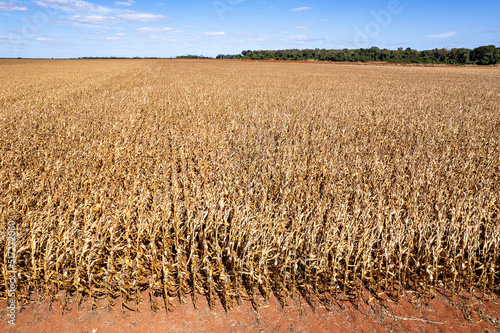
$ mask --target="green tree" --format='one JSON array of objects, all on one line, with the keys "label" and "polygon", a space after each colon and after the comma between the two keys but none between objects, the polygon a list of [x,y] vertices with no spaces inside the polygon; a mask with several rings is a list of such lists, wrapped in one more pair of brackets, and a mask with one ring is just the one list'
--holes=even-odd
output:
[{"label": "green tree", "polygon": [[489,45],[487,46],[483,46],[473,49],[473,61],[474,61],[478,64],[482,65],[486,65],[495,63],[495,55],[494,57],[495,50],[495,46],[493,45]]}]

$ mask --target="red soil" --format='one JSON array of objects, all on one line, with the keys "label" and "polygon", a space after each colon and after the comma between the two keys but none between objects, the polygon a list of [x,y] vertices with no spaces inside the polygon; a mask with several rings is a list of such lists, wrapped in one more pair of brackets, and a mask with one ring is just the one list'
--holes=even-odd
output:
[{"label": "red soil", "polygon": [[[16,326],[7,323],[6,311],[1,312],[0,332],[72,332],[76,333],[127,332],[350,332],[491,332],[500,332],[500,300],[497,296],[489,300],[481,300],[464,295],[460,296],[451,296],[441,293],[430,299],[421,299],[409,293],[397,303],[388,300],[378,301],[367,295],[366,300],[361,302],[355,307],[351,302],[335,303],[328,311],[324,306],[317,304],[314,312],[304,300],[289,300],[283,309],[274,297],[262,305],[257,314],[248,301],[244,301],[226,313],[220,304],[214,309],[210,310],[205,299],[201,296],[196,302],[197,310],[190,299],[186,299],[186,303],[181,305],[175,300],[176,307],[173,312],[166,314],[164,310],[155,313],[150,310],[148,301],[144,301],[136,312],[118,308],[112,311],[105,309],[91,310],[89,301],[82,304],[79,309],[74,303],[70,312],[63,312],[59,303],[54,303],[51,310],[47,302],[32,302],[27,308],[16,314]],[[148,294],[144,292],[142,299],[146,300]],[[5,309],[6,302],[2,302],[1,308]]]}]

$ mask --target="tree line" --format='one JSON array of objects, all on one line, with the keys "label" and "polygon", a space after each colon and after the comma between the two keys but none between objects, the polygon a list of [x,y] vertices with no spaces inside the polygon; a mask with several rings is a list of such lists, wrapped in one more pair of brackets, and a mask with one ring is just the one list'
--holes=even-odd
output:
[{"label": "tree line", "polygon": [[240,59],[263,60],[307,60],[330,61],[355,62],[381,62],[404,63],[454,64],[466,64],[489,65],[500,63],[500,48],[493,45],[481,46],[473,49],[463,48],[453,48],[449,50],[444,48],[438,49],[420,51],[409,48],[404,49],[400,47],[396,50],[381,49],[377,47],[354,49],[305,49],[301,50],[297,49],[275,50],[247,50],[238,55],[225,55],[221,54],[216,57],[218,59]]},{"label": "tree line", "polygon": [[201,55],[182,55],[180,56],[176,56],[176,59],[214,59],[211,57],[209,57]]}]

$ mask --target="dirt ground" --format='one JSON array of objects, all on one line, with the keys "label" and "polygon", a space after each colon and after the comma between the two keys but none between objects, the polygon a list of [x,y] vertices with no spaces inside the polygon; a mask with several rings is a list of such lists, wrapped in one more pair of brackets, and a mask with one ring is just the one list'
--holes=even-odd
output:
[{"label": "dirt ground", "polygon": [[[167,314],[163,309],[155,313],[151,311],[147,291],[143,295],[144,302],[139,305],[139,311],[121,310],[119,305],[116,310],[101,309],[92,310],[89,302],[85,302],[79,307],[72,303],[70,311],[63,312],[60,303],[53,303],[51,309],[46,301],[32,303],[27,308],[16,314],[16,322],[14,326],[8,323],[7,314],[3,309],[0,325],[0,332],[63,332],[86,333],[117,332],[455,332],[500,332],[500,300],[496,297],[485,300],[470,297],[466,294],[459,296],[450,296],[443,292],[430,299],[420,298],[410,293],[395,304],[387,298],[383,301],[373,299],[369,295],[355,306],[350,302],[336,302],[328,309],[317,303],[314,310],[305,301],[294,299],[287,301],[287,305],[283,308],[275,297],[263,302],[258,312],[253,309],[250,302],[243,301],[227,312],[219,304],[212,311],[203,297],[197,299],[194,306],[191,299],[186,299],[182,305],[176,300],[176,308]],[[6,303],[2,301],[1,308],[6,309]]]}]

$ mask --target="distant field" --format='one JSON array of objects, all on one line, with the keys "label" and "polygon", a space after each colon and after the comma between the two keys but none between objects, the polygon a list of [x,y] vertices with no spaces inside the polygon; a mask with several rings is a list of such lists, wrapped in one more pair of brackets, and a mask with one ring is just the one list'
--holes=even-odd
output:
[{"label": "distant field", "polygon": [[[458,293],[463,289],[500,294],[500,68],[454,67],[350,66],[341,64],[175,60],[0,60],[0,253],[3,259],[0,271],[0,299],[7,299],[9,270],[17,269],[16,296],[26,306],[34,293],[50,300],[92,299],[94,306],[122,306],[134,308],[142,292],[148,290],[153,310],[172,306],[173,299],[206,295],[210,305],[231,308],[239,298],[257,302],[274,294],[280,302],[298,296],[328,304],[336,299],[357,299],[366,290],[376,296],[383,292],[397,300],[407,289],[427,296],[442,288]],[[16,244],[15,268],[8,261],[8,241]],[[15,236],[6,232],[15,224]]]}]

